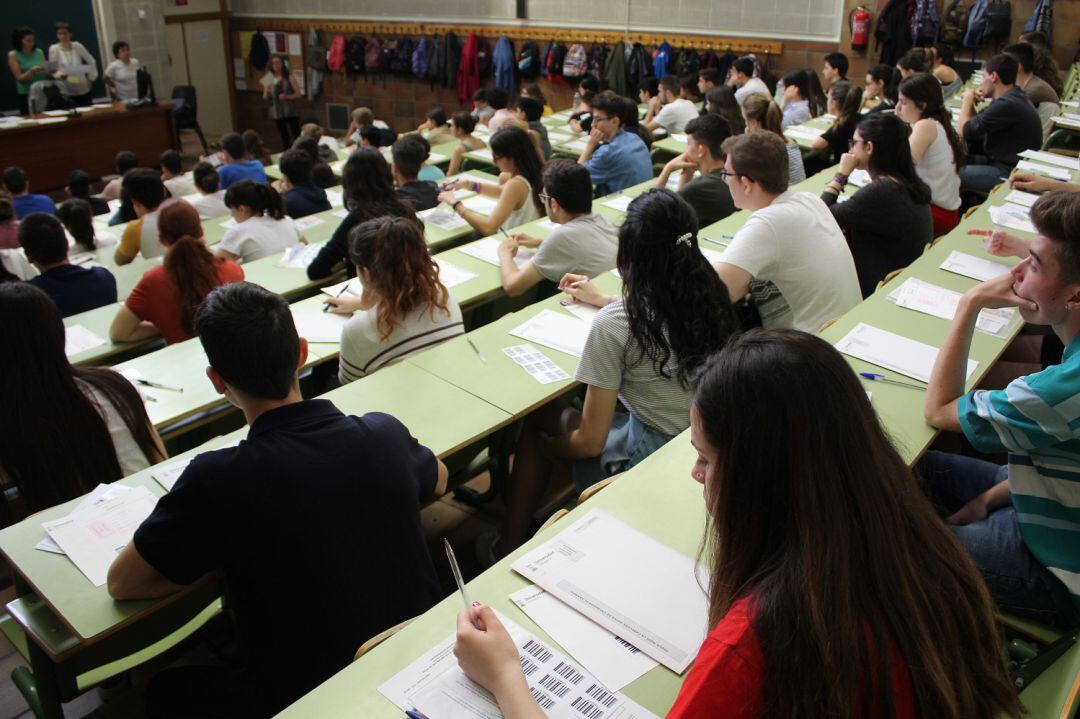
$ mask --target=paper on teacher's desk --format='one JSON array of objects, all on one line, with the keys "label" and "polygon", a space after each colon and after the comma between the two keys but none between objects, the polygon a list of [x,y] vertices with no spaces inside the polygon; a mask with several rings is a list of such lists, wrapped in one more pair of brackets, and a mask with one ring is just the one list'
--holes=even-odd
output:
[{"label": "paper on teacher's desk", "polygon": [[[76,514],[92,506],[130,491],[132,487],[115,483],[113,484],[100,484],[80,501],[71,514]],[[43,538],[34,548],[58,554],[65,554],[64,550],[46,534]]]},{"label": "paper on teacher's desk", "polygon": [[158,499],[144,487],[137,487],[89,507],[82,511],[60,519],[43,523],[46,532],[96,587],[105,584],[109,567],[119,552],[128,544],[139,525],[150,515]]},{"label": "paper on teacher's desk", "polygon": [[94,333],[82,325],[77,324],[65,327],[65,354],[69,357],[99,346],[105,345],[107,341]]},{"label": "paper on teacher's desk", "polygon": [[535,584],[510,595],[510,599],[548,635],[600,681],[609,692],[616,692],[656,666],[657,662],[629,643],[589,619]]},{"label": "paper on teacher's desk", "polygon": [[[951,321],[954,317],[962,294],[915,278],[908,278],[886,297],[900,306]],[[1016,308],[1004,308],[1000,309],[985,309],[980,312],[976,325],[977,329],[987,333],[996,335],[1009,325],[1016,315]]]},{"label": "paper on teacher's desk", "polygon": [[459,229],[468,226],[468,222],[457,214],[442,206],[436,206],[436,207],[416,213],[419,218],[424,222],[448,231]]},{"label": "paper on teacher's desk", "polygon": [[1035,234],[1036,230],[1029,218],[1029,211],[1026,207],[1010,203],[1000,206],[990,206],[988,210],[991,220],[997,225],[1024,232]]},{"label": "paper on teacher's desk", "polygon": [[1010,203],[1022,206],[1030,209],[1034,203],[1041,195],[1013,189],[1005,198],[1006,203]]},{"label": "paper on teacher's desk", "polygon": [[593,509],[553,538],[520,557],[512,565],[513,569],[574,609],[680,675],[694,659],[707,632],[708,616],[707,598],[702,588],[708,584],[707,569],[602,510]]},{"label": "paper on teacher's desk", "polygon": [[1043,164],[1027,160],[1021,160],[1016,164],[1016,169],[1031,172],[1062,181],[1067,182],[1071,180],[1073,174],[1068,170],[1061,167]]},{"label": "paper on teacher's desk", "polygon": [[324,223],[325,219],[312,215],[292,220],[295,227],[299,230],[304,230]]},{"label": "paper on teacher's desk", "polygon": [[1080,170],[1080,159],[1039,150],[1025,150],[1019,153],[1020,157],[1058,166],[1075,171]]},{"label": "paper on teacher's desk", "polygon": [[[500,266],[498,251],[500,241],[493,238],[485,238],[458,248],[462,252],[495,266]],[[520,246],[514,257],[514,263],[520,269],[535,255],[534,251]]]},{"label": "paper on teacher's desk", "polygon": [[526,322],[511,330],[509,334],[577,357],[581,357],[591,324],[578,319],[552,310],[544,309]]},{"label": "paper on teacher's desk", "polygon": [[945,270],[981,281],[985,281],[1011,271],[1011,267],[1005,264],[953,250],[946,259],[939,267]]},{"label": "paper on teacher's desk", "polygon": [[621,211],[626,212],[630,203],[637,198],[627,195],[620,195],[614,198],[602,201],[601,204],[607,207]]},{"label": "paper on teacher's desk", "polygon": [[338,297],[347,286],[348,288],[345,294],[358,297],[362,295],[363,287],[359,278],[355,277],[320,289],[321,292],[331,297]]},{"label": "paper on teacher's desk", "polygon": [[558,381],[569,379],[569,374],[536,348],[528,344],[507,347],[502,350],[508,357],[521,367],[531,376],[541,384],[547,384]]},{"label": "paper on teacher's desk", "polygon": [[[840,352],[881,367],[895,371],[923,382],[929,382],[931,372],[939,352],[939,348],[860,322],[843,338],[835,346]],[[970,377],[978,365],[978,361],[968,359],[966,367],[965,377]]]},{"label": "paper on teacher's desk", "polygon": [[477,277],[476,274],[451,263],[447,260],[436,257],[435,261],[439,268],[439,280],[445,287],[450,288],[454,287]]},{"label": "paper on teacher's desk", "polygon": [[323,246],[299,243],[286,249],[282,257],[274,264],[278,267],[296,269],[306,269],[314,260]]},{"label": "paper on teacher's desk", "polygon": [[481,214],[486,215],[490,215],[497,205],[498,201],[492,198],[477,194],[461,201],[465,207]]},{"label": "paper on teacher's desk", "polygon": [[[592,675],[502,614],[496,613],[518,648],[519,658],[529,688],[537,702],[550,719],[658,719],[653,714],[623,695],[608,693]],[[402,710],[417,709],[433,719],[499,719],[503,717],[491,694],[467,678],[459,666],[453,652],[456,636],[452,634],[380,686],[378,691]]]},{"label": "paper on teacher's desk", "polygon": [[304,338],[311,342],[322,342],[339,343],[341,339],[341,333],[350,316],[328,312],[324,312],[320,309],[311,309],[306,311],[294,311],[293,316],[296,329],[299,336]]}]

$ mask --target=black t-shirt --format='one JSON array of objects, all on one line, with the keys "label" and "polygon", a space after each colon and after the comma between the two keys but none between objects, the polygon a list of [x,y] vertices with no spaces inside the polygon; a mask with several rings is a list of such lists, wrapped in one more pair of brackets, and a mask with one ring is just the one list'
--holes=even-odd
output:
[{"label": "black t-shirt", "polygon": [[730,215],[736,211],[727,183],[723,178],[721,170],[716,170],[707,174],[696,177],[684,186],[679,193],[695,211],[698,217],[699,227],[703,228],[716,222]]},{"label": "black t-shirt", "polygon": [[857,121],[862,117],[856,114],[843,123],[835,125],[822,134],[822,138],[829,144],[829,161],[831,165],[839,162],[841,155],[849,151],[849,141],[853,139]]},{"label": "black t-shirt", "polygon": [[427,610],[442,597],[421,527],[419,506],[433,495],[438,466],[431,451],[417,442],[400,422],[385,413],[346,416],[327,400],[310,400],[274,409],[258,417],[239,446],[197,456],[133,536],[141,557],[172,582],[186,585],[218,567],[224,571],[246,655],[246,664],[257,682],[263,715],[276,713],[348,664],[358,646],[375,634]]},{"label": "black t-shirt", "polygon": [[313,183],[309,182],[293,186],[283,197],[288,216],[295,219],[304,217],[331,209],[331,205],[324,190]]},{"label": "black t-shirt", "polygon": [[410,203],[416,212],[434,208],[438,203],[438,196],[439,192],[438,185],[432,181],[422,181],[418,180],[404,184],[398,187],[396,191],[400,198]]}]

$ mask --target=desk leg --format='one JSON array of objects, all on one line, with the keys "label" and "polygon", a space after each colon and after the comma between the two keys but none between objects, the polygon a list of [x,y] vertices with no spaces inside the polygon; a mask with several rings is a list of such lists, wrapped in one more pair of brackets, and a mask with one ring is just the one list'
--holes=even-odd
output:
[{"label": "desk leg", "polygon": [[489,436],[488,445],[488,459],[487,466],[490,478],[490,484],[488,489],[482,493],[464,486],[456,487],[453,491],[456,499],[471,506],[479,506],[492,500],[499,495],[506,483],[509,467],[509,457],[516,443],[518,423],[514,423]]},{"label": "desk leg", "polygon": [[56,672],[57,668],[48,656],[34,641],[30,640],[28,644],[29,657],[38,706],[34,707],[36,719],[63,719],[63,711],[59,694],[59,689]]}]

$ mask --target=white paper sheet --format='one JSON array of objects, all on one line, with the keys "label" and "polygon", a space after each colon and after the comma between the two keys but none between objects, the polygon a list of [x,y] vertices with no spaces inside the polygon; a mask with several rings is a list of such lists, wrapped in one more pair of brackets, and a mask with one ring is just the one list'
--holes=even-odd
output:
[{"label": "white paper sheet", "polygon": [[342,209],[334,210],[331,214],[336,217],[344,219],[349,215],[349,211],[343,208]]},{"label": "white paper sheet", "polygon": [[99,346],[105,345],[107,341],[80,324],[65,326],[65,354],[69,357]]},{"label": "white paper sheet", "polygon": [[621,637],[660,663],[681,674],[694,659],[707,632],[708,606],[703,586],[707,586],[707,570],[692,560],[601,510],[595,508],[553,538],[522,556],[512,565],[513,569],[607,630]]},{"label": "white paper sheet", "polygon": [[[458,248],[462,252],[483,261],[496,266],[500,266],[498,255],[498,248],[501,242],[493,238],[485,238]],[[535,251],[520,246],[514,258],[515,265],[520,269],[534,256]]]},{"label": "white paper sheet", "polygon": [[586,149],[588,142],[587,138],[584,138],[576,140],[564,144],[565,148],[577,151],[582,152]]},{"label": "white paper sheet", "polygon": [[443,259],[436,257],[435,261],[439,268],[439,278],[443,285],[449,288],[454,287],[477,277],[476,273],[471,272]]},{"label": "white paper sheet", "polygon": [[274,264],[278,267],[296,269],[306,269],[314,260],[321,249],[321,245],[311,245],[299,243],[285,250],[283,257]]},{"label": "white paper sheet", "polygon": [[1021,160],[1016,164],[1016,169],[1020,170],[1024,170],[1055,179],[1067,182],[1071,180],[1073,174],[1068,170],[1058,166],[1048,165],[1027,160]]},{"label": "white paper sheet", "polygon": [[534,584],[511,595],[510,599],[573,658],[596,677],[609,692],[616,692],[659,664],[632,645],[597,624]]},{"label": "white paper sheet", "polygon": [[[953,320],[962,294],[915,278],[908,278],[886,297],[900,306],[947,320]],[[976,325],[977,329],[990,334],[997,335],[1010,324],[1016,315],[1016,310],[1011,307],[1001,309],[985,309],[980,312]]]},{"label": "white paper sheet", "polygon": [[602,201],[601,204],[605,206],[622,212],[626,212],[630,203],[637,198],[626,195],[620,195],[617,197]]},{"label": "white paper sheet", "polygon": [[688,135],[685,133],[671,133],[670,138],[678,142],[685,144],[688,142]]},{"label": "white paper sheet", "polygon": [[[95,489],[88,493],[72,512],[74,514],[81,512],[90,507],[130,491],[131,487],[119,484],[99,484]],[[63,555],[64,551],[47,533],[35,547],[37,549]]]},{"label": "white paper sheet", "polygon": [[784,131],[784,135],[798,139],[807,139],[811,140],[816,138],[823,134],[826,130],[797,125],[786,128]]},{"label": "white paper sheet", "polygon": [[325,193],[328,200],[332,208],[336,208],[343,207],[344,201],[343,192],[334,190],[326,190]]},{"label": "white paper sheet", "polygon": [[236,219],[231,217],[226,220],[219,223],[220,227],[227,230],[232,229],[238,226]]},{"label": "white paper sheet", "polygon": [[1013,189],[1005,198],[1006,202],[1022,206],[1030,209],[1034,203],[1041,195]]},{"label": "white paper sheet", "polygon": [[344,288],[349,287],[346,293],[357,297],[361,296],[363,288],[360,279],[355,277],[348,280],[337,283],[327,287],[321,288],[321,292],[331,297],[338,297]]},{"label": "white paper sheet", "polygon": [[449,157],[446,155],[438,153],[430,153],[427,159],[427,163],[431,165],[435,165],[449,160]]},{"label": "white paper sheet", "polygon": [[465,207],[484,215],[490,215],[497,205],[498,201],[492,198],[477,194],[462,201]]},{"label": "white paper sheet", "polygon": [[471,151],[469,154],[479,157],[490,162],[494,162],[492,152],[489,148],[482,148],[477,150]]},{"label": "white paper sheet", "polygon": [[866,170],[856,169],[849,175],[849,183],[858,187],[862,187],[870,183],[872,180],[869,174]]},{"label": "white paper sheet", "polygon": [[95,586],[101,586],[105,584],[109,567],[119,552],[128,544],[139,525],[149,516],[156,504],[157,498],[144,487],[138,487],[61,519],[45,522],[43,526],[48,534]]},{"label": "white paper sheet", "polygon": [[1000,206],[990,206],[988,210],[991,220],[997,225],[1024,232],[1035,234],[1036,229],[1029,219],[1029,209],[1021,205],[1008,203]]},{"label": "white paper sheet", "polygon": [[342,329],[351,316],[316,310],[311,311],[293,312],[294,321],[298,335],[312,342],[340,343]]},{"label": "white paper sheet", "polygon": [[1039,150],[1026,150],[1017,154],[1021,157],[1048,164],[1055,165],[1074,171],[1080,171],[1080,160],[1076,157],[1070,157]]},{"label": "white paper sheet", "polygon": [[301,231],[326,223],[324,219],[313,215],[309,215],[298,219],[293,219],[294,226]]},{"label": "white paper sheet", "polygon": [[[624,695],[608,693],[592,675],[500,613],[500,618],[518,649],[521,664],[531,691],[541,707],[551,719],[659,719]],[[380,693],[403,710],[417,709],[433,719],[502,719],[502,715],[492,696],[465,676],[452,652],[456,637],[452,634],[379,687]]]},{"label": "white paper sheet", "polygon": [[546,384],[569,379],[569,374],[536,348],[528,344],[507,347],[502,350],[507,356],[520,366],[532,377],[541,384]]},{"label": "white paper sheet", "polygon": [[1009,266],[1002,263],[978,257],[958,251],[953,251],[939,267],[944,270],[982,281],[998,276],[1011,270]]},{"label": "white paper sheet", "polygon": [[[860,323],[834,346],[842,353],[900,373],[923,382],[929,382],[931,372],[939,351],[938,348],[864,323]],[[967,363],[965,376],[969,378],[978,365],[978,361],[969,359]]]},{"label": "white paper sheet", "polygon": [[468,222],[460,216],[443,206],[436,206],[436,207],[416,213],[421,220],[426,223],[447,231],[451,231],[468,226]]},{"label": "white paper sheet", "polygon": [[579,302],[575,302],[568,297],[560,301],[560,305],[568,312],[591,325],[592,322],[598,313],[600,308],[587,304]]},{"label": "white paper sheet", "polygon": [[510,330],[509,334],[577,357],[581,357],[591,324],[574,317],[551,310],[545,309],[521,325]]}]

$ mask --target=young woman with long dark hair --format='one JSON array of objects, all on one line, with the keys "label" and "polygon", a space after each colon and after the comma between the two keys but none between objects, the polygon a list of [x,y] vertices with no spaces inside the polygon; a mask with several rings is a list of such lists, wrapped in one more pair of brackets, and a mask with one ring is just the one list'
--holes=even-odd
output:
[{"label": "young woman with long dark hair", "polygon": [[[631,202],[620,230],[616,264],[623,282],[621,297],[604,296],[585,276],[566,274],[559,286],[576,301],[602,308],[593,321],[575,378],[588,385],[582,412],[553,403],[530,415],[518,443],[507,498],[507,515],[501,537],[481,553],[493,558],[506,554],[528,538],[529,521],[551,483],[573,479],[579,490],[635,465],[689,425],[690,383],[707,356],[720,348],[739,326],[725,286],[698,248],[696,213],[684,199],[665,189],[651,189]],[[619,399],[629,412],[615,412]]]},{"label": "young woman with long dark hair", "polygon": [[56,213],[57,217],[74,240],[79,250],[93,252],[96,248],[96,235],[91,207],[89,202],[80,198],[69,198],[58,205]]},{"label": "young woman with long dark hair", "polygon": [[863,98],[863,107],[866,112],[878,112],[892,110],[898,101],[897,90],[901,78],[899,72],[894,66],[886,64],[880,64],[870,68],[866,76],[866,85]]},{"label": "young woman with long dark hair", "polygon": [[[448,205],[482,235],[492,235],[501,228],[508,229],[515,228],[543,216],[545,212],[541,200],[543,161],[535,143],[527,131],[518,127],[508,126],[494,133],[489,141],[493,159],[501,174],[499,185],[468,180],[457,180],[446,184],[447,189],[439,194],[439,201]],[[455,189],[468,190],[499,201],[489,216],[467,208],[455,195]]]},{"label": "young woman with long dark hair", "polygon": [[342,332],[338,379],[341,384],[351,382],[419,351],[464,333],[461,310],[439,278],[439,267],[427,249],[422,226],[409,218],[385,216],[363,222],[350,231],[350,256],[364,287],[359,297],[347,295],[327,300],[333,312],[352,315]]},{"label": "young woman with long dark hair", "polygon": [[735,98],[734,90],[728,85],[724,84],[710,89],[706,94],[706,109],[708,113],[719,115],[728,121],[734,135],[742,134],[746,129],[745,122],[738,102]]},{"label": "young woman with long dark hair", "polygon": [[797,143],[784,135],[782,129],[782,112],[775,101],[763,95],[752,95],[742,104],[741,113],[747,131],[768,131],[778,136],[784,142],[787,153],[789,172],[789,185],[794,185],[806,180],[806,172],[800,147]]},{"label": "young woman with long dark hair", "polygon": [[166,251],[162,264],[152,268],[145,273],[117,313],[110,329],[110,337],[115,342],[135,341],[160,334],[170,344],[194,338],[193,318],[196,310],[211,290],[220,285],[243,280],[244,272],[236,262],[217,257],[206,247],[198,211],[184,200],[170,199],[163,204],[159,213],[158,228],[160,240]]},{"label": "young woman with long dark hair", "polygon": [[4,508],[9,520],[64,502],[91,490],[100,483],[109,483],[164,459],[165,451],[148,417],[139,394],[129,381],[113,370],[72,367],[65,354],[65,329],[57,306],[43,291],[23,282],[0,283],[0,362],[5,369],[0,378],[4,400],[0,404],[0,473],[19,496],[13,503],[11,492],[5,492]]},{"label": "young woman with long dark hair", "polygon": [[912,127],[910,142],[912,158],[916,165],[916,173],[931,189],[931,208],[935,235],[941,235],[958,225],[961,202],[959,173],[966,159],[966,148],[953,126],[951,115],[945,105],[941,84],[934,76],[923,73],[906,78],[900,84],[896,115]]},{"label": "young woman with long dark hair", "polygon": [[[921,254],[926,244],[933,240],[933,222],[930,209],[931,190],[916,172],[909,142],[910,128],[894,114],[878,113],[866,117],[858,124],[848,152],[841,156],[838,171],[821,196],[849,240],[863,297],[869,296],[888,272],[905,267]],[[872,181],[860,189],[845,202],[839,204],[838,199],[854,169],[867,170]]]},{"label": "young woman with long dark hair", "polygon": [[[753,330],[736,338],[705,365],[696,383],[691,413],[691,441],[699,454],[690,475],[704,487],[705,527],[701,561],[711,570],[707,588],[710,630],[667,718],[676,719],[711,717],[959,718],[1021,715],[1021,706],[1007,671],[991,598],[976,568],[922,492],[915,477],[889,441],[861,385],[842,356],[821,338],[794,330]],[[529,693],[513,642],[489,606],[459,614],[455,652],[466,675],[493,693],[506,719],[538,719],[546,716]]]},{"label": "young woman with long dark hair", "polygon": [[361,148],[352,153],[342,169],[342,182],[345,207],[349,212],[306,270],[309,278],[315,280],[330,276],[344,262],[348,276],[355,276],[355,269],[349,257],[349,232],[356,226],[364,221],[384,216],[411,218],[419,223],[411,206],[396,193],[390,167],[379,150],[375,148]]},{"label": "young woman with long dark hair", "polygon": [[805,122],[824,113],[824,104],[819,104],[819,98],[813,94],[810,82],[810,76],[817,77],[814,72],[803,69],[794,69],[785,74],[782,79],[783,85],[783,117],[781,125],[782,129]]},{"label": "young woman with long dark hair", "polygon": [[853,85],[847,81],[838,81],[831,85],[828,92],[827,111],[836,117],[830,129],[812,141],[811,148],[816,154],[807,158],[805,163],[807,177],[839,162],[840,156],[846,152],[860,117],[860,109],[862,105],[862,89]]}]

